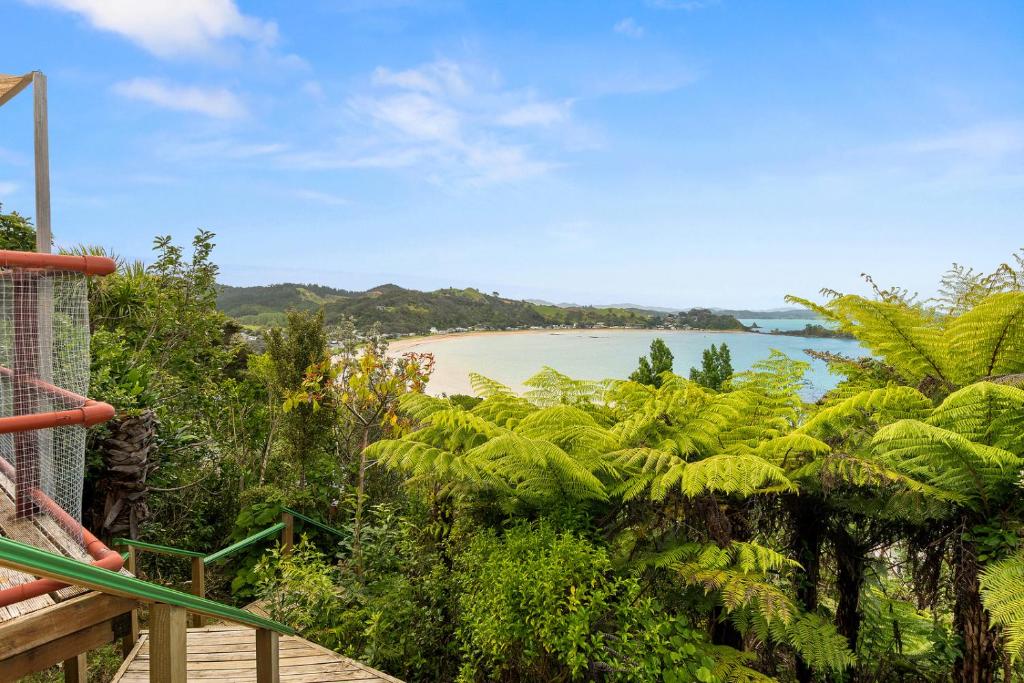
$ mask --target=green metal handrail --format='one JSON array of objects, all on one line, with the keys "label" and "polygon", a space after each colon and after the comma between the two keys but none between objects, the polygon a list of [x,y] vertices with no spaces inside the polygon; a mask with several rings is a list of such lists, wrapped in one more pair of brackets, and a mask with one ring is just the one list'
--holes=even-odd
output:
[{"label": "green metal handrail", "polygon": [[343,532],[340,531],[287,507],[283,507],[282,510],[296,518],[337,536],[344,536]]},{"label": "green metal handrail", "polygon": [[220,560],[271,535],[275,535],[285,528],[284,522],[279,522],[274,525],[220,550],[213,553],[203,558],[203,564],[208,565]]},{"label": "green metal handrail", "polygon": [[167,555],[186,557],[204,557],[203,553],[195,551],[185,550],[137,540],[120,538],[116,538],[111,542],[115,545],[127,546]]},{"label": "green metal handrail", "polygon": [[0,566],[14,570],[148,603],[160,603],[183,608],[190,612],[258,628],[266,629],[289,635],[295,634],[293,629],[285,625],[249,612],[125,575],[55,554],[0,536]]}]

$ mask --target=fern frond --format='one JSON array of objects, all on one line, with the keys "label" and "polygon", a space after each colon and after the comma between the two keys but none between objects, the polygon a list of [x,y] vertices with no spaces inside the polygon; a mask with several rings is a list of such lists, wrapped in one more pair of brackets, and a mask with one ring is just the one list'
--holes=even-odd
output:
[{"label": "fern frond", "polygon": [[1014,662],[1024,655],[1024,555],[1019,554],[991,565],[984,570],[981,577],[982,600],[992,617],[994,623],[1002,626],[1006,641],[1005,646]]},{"label": "fern frond", "polygon": [[489,398],[497,396],[514,396],[515,392],[507,386],[495,380],[486,377],[478,373],[472,372],[469,375],[471,385],[475,395],[481,398]]},{"label": "fern frond", "polygon": [[950,369],[951,359],[943,344],[943,334],[934,317],[921,307],[904,302],[873,300],[853,295],[846,295],[832,302],[829,307],[841,316],[852,322],[851,330],[858,340],[895,369],[908,383],[916,384],[926,377],[932,377],[947,385],[951,384],[952,375]]},{"label": "fern frond", "polygon": [[974,442],[958,433],[916,420],[902,420],[880,429],[871,443],[880,462],[946,491],[963,494],[971,506],[986,506],[990,493],[1002,484],[1015,482],[1024,463],[1024,459],[1002,449]]},{"label": "fern frond", "polygon": [[439,398],[416,392],[411,392],[402,395],[399,399],[400,409],[412,418],[417,422],[422,422],[435,412],[452,407],[451,402],[446,399]]},{"label": "fern frond", "polygon": [[961,385],[983,378],[1024,372],[1024,291],[990,294],[967,312],[951,321],[947,333],[949,349],[956,362],[954,368],[954,377]]},{"label": "fern frond", "polygon": [[797,488],[785,475],[782,469],[757,456],[748,454],[719,454],[695,462],[675,464],[667,470],[652,488],[652,499],[662,499],[677,483],[684,496],[693,497],[707,493],[748,496],[758,493],[784,491],[796,492]]}]

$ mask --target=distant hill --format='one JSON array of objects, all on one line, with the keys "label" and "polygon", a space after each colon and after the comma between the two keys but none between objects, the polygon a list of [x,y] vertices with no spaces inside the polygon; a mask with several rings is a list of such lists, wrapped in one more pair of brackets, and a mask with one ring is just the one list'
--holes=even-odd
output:
[{"label": "distant hill", "polygon": [[[716,314],[730,316],[737,318],[780,319],[816,319],[820,317],[814,312],[806,309],[789,307],[763,310],[735,309],[726,309],[712,307],[705,309],[689,309],[692,310],[710,310]],[[638,311],[651,314],[669,314],[683,312],[688,309],[680,307],[664,307],[627,303],[622,304],[594,305],[593,308],[602,309],[611,308]],[[578,307],[578,304],[568,303],[556,303],[535,299],[528,299],[529,303],[567,308]]]},{"label": "distant hill", "polygon": [[477,328],[498,329],[552,325],[657,327],[662,321],[653,311],[645,311],[585,306],[564,307],[551,304],[539,304],[486,294],[475,289],[444,289],[428,292],[406,289],[390,283],[364,291],[351,291],[310,284],[283,283],[274,285],[246,287],[219,286],[217,307],[243,324],[259,327],[268,327],[283,324],[288,309],[311,310],[324,309],[328,325],[346,316],[354,318],[357,326],[364,329],[377,322],[387,334],[426,333],[433,329]]},{"label": "distant hill", "polygon": [[783,308],[767,310],[725,309],[712,308],[714,312],[719,314],[732,316],[736,318],[743,319],[818,319],[818,314],[813,311],[802,308]]}]

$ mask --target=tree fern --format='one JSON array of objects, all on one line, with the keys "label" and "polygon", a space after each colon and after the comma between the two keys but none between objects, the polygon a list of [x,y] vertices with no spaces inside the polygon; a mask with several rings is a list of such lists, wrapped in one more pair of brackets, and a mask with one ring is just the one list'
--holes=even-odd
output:
[{"label": "tree fern", "polygon": [[982,596],[985,606],[991,614],[994,623],[1003,626],[1006,639],[1006,648],[1013,660],[1018,660],[1024,653],[1024,555],[1019,554],[989,566],[982,575],[981,580]]},{"label": "tree fern", "polygon": [[947,333],[948,352],[956,361],[953,367],[953,377],[962,385],[980,378],[1024,372],[1024,291],[991,294],[965,313],[951,321]]}]

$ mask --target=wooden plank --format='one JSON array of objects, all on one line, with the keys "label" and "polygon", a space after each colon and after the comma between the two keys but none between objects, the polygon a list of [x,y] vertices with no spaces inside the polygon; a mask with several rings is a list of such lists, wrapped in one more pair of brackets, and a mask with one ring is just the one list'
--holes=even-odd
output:
[{"label": "wooden plank", "polygon": [[0,681],[14,681],[28,675],[45,669],[72,658],[80,654],[112,642],[121,636],[121,632],[126,626],[119,624],[117,619],[111,619],[64,636],[9,658],[0,661]]},{"label": "wooden plank", "polygon": [[149,676],[151,683],[186,683],[187,612],[184,608],[159,603],[152,605],[150,613],[151,624],[149,642],[151,656]]},{"label": "wooden plank", "polygon": [[63,665],[63,673],[65,683],[87,683],[88,679],[87,654],[83,652],[76,656],[65,661]]},{"label": "wooden plank", "polygon": [[0,661],[49,642],[55,639],[130,612],[137,604],[134,600],[98,593],[90,593],[37,611],[13,621],[0,624]]},{"label": "wooden plank", "polygon": [[4,105],[28,86],[33,81],[33,74],[29,73],[22,76],[11,76],[4,74],[0,76],[0,106]]}]

